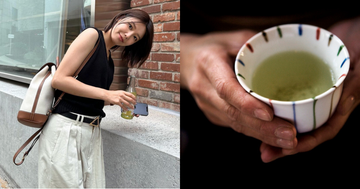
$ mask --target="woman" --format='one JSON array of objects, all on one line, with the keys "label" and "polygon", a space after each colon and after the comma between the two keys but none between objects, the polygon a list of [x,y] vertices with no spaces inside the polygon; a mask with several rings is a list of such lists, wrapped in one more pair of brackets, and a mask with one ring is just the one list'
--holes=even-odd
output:
[{"label": "woman", "polygon": [[[101,118],[105,117],[103,110],[104,104],[111,104],[118,105],[125,109],[132,108],[136,101],[134,94],[119,90],[109,90],[114,75],[114,65],[111,56],[111,51],[123,46],[122,60],[128,62],[129,66],[141,66],[147,58],[151,49],[153,37],[153,24],[148,14],[142,10],[132,9],[121,12],[115,16],[105,27],[103,31],[92,28],[86,29],[73,41],[66,53],[52,81],[52,86],[57,89],[55,96],[57,99],[63,91],[66,93],[50,117],[43,131],[39,141],[39,166],[38,170],[39,178],[39,187],[50,188],[58,187],[63,188],[69,187],[74,188],[105,188],[105,178],[100,125]],[[85,58],[94,47],[99,39],[99,44],[92,56],[82,69],[77,78],[71,77]]]}]

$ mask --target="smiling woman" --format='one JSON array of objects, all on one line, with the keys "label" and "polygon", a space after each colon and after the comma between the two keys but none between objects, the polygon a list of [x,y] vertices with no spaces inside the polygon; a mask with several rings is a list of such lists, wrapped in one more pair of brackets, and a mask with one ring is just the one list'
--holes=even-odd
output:
[{"label": "smiling woman", "polygon": [[[59,99],[62,92],[66,93],[50,117],[42,132],[39,142],[39,187],[44,188],[81,188],[85,187],[94,188],[105,188],[105,179],[100,122],[105,115],[103,108],[105,104],[112,104],[117,105],[126,110],[136,104],[136,99],[134,95],[122,90],[109,90],[114,74],[114,65],[110,52],[120,47],[125,47],[121,58],[132,66],[140,66],[147,58],[151,50],[153,35],[153,25],[148,14],[140,10],[131,9],[122,12],[115,16],[102,31],[95,28],[86,29],[72,42],[54,76],[52,82],[52,86],[57,89],[55,93],[55,100]],[[82,69],[77,78],[72,77],[73,73],[80,67],[81,63],[98,42],[96,49],[92,56]]]},{"label": "smiling woman", "polygon": [[[131,19],[126,19],[126,23],[125,21],[120,21],[114,28],[116,29],[123,30],[125,31],[120,31],[116,34],[119,34],[119,39],[123,44],[125,41],[125,40],[129,41],[130,44],[125,44],[122,46],[128,46],[136,42],[141,39],[141,36],[144,36],[146,30],[145,26],[142,22],[135,18],[129,18]],[[115,33],[114,29],[113,31],[112,29],[112,33]]]},{"label": "smiling woman", "polygon": [[[148,57],[150,53],[152,45],[154,32],[153,25],[152,21],[147,13],[143,11],[136,9],[129,10],[123,11],[114,17],[111,22],[108,23],[104,28],[104,32],[107,32],[118,25],[122,26],[123,24],[121,22],[129,24],[128,27],[131,28],[137,27],[141,22],[145,27],[145,32],[143,37],[139,37],[138,42],[130,46],[125,47],[122,53],[122,57],[125,62],[128,62],[129,66],[133,67],[135,66],[140,67],[145,61]],[[121,46],[116,45],[111,48],[111,50],[115,50]],[[143,49],[141,50],[135,50],[137,49]],[[130,19],[132,20],[125,20]]]}]

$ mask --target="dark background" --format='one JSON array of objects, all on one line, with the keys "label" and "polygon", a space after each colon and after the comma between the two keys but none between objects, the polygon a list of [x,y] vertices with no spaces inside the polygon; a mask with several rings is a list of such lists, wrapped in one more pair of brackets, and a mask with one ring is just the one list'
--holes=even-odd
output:
[{"label": "dark background", "polygon": [[[358,161],[359,131],[360,124],[358,118],[360,114],[360,108],[355,109],[345,125],[335,138],[320,145],[311,151],[281,158],[270,163],[262,163],[260,156],[260,141],[235,132],[231,129],[214,125],[209,122],[197,105],[189,91],[181,88],[181,188],[218,187],[222,188],[283,186],[288,187],[303,185],[312,187],[316,185],[323,186],[337,186],[334,184],[341,184],[341,186],[358,186],[360,175],[358,171],[360,166]],[[238,29],[252,29],[259,31],[277,25],[289,23],[299,23],[316,25],[326,29],[333,24],[344,19],[357,16],[360,11],[353,9],[357,6],[344,2],[327,2],[318,6],[301,2],[293,2],[288,5],[277,2],[257,2],[217,1],[217,3],[200,0],[201,1],[181,0],[181,33],[192,33],[203,34],[214,31],[226,31]]]}]

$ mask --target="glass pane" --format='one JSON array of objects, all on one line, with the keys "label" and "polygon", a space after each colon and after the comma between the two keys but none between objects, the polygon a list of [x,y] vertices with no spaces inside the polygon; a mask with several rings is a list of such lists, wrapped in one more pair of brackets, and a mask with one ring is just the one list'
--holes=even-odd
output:
[{"label": "glass pane", "polygon": [[57,56],[62,57],[69,45],[82,30],[89,27],[90,19],[91,2],[88,0],[23,0],[0,0],[0,77],[4,77],[23,82],[28,83],[39,68],[47,62],[55,62]]},{"label": "glass pane", "polygon": [[25,77],[32,77],[33,73],[37,71],[45,62],[56,60],[57,53],[59,52],[60,29],[62,1],[38,0],[1,0],[0,3],[1,10],[0,15],[0,71]]}]

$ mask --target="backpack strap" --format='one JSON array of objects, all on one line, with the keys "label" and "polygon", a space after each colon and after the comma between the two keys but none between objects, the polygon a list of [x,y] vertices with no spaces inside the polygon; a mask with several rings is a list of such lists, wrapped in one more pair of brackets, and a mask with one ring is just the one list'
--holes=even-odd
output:
[{"label": "backpack strap", "polygon": [[[99,38],[96,43],[96,44],[92,50],[87,56],[79,67],[74,74],[73,77],[77,78],[78,75],[82,69],[94,53],[96,50],[99,44],[99,40],[100,42]],[[65,94],[65,92],[62,92],[62,93],[52,107],[48,112],[48,116],[50,116],[52,112],[56,107],[62,99],[62,98]]]},{"label": "backpack strap", "polygon": [[[38,140],[40,138],[42,129],[43,129],[47,122],[47,120],[46,120],[43,126],[30,137],[17,151],[14,156],[13,159],[14,164],[18,166],[22,164],[29,153]],[[92,50],[83,61],[82,63],[73,76],[74,77],[76,78],[82,69],[97,49],[100,40],[98,39],[96,43],[96,44]],[[24,153],[22,160],[18,163],[16,163],[16,159],[19,154],[31,141],[33,141],[31,145],[28,150]],[[48,111],[47,115],[50,116],[57,105],[58,105],[65,93],[64,91],[57,100],[49,111]],[[57,56],[57,67],[59,61]]]},{"label": "backpack strap", "polygon": [[[42,127],[29,138],[18,150],[15,154],[13,158],[13,160],[14,164],[18,166],[22,164],[24,162],[25,158],[29,153],[39,138],[40,137],[40,133],[42,130],[44,126],[43,127]],[[16,159],[19,154],[33,139],[34,139],[34,140],[31,145],[29,149],[24,153],[22,160],[18,163],[16,163]],[[45,121],[45,124],[44,125],[47,123]]]}]

